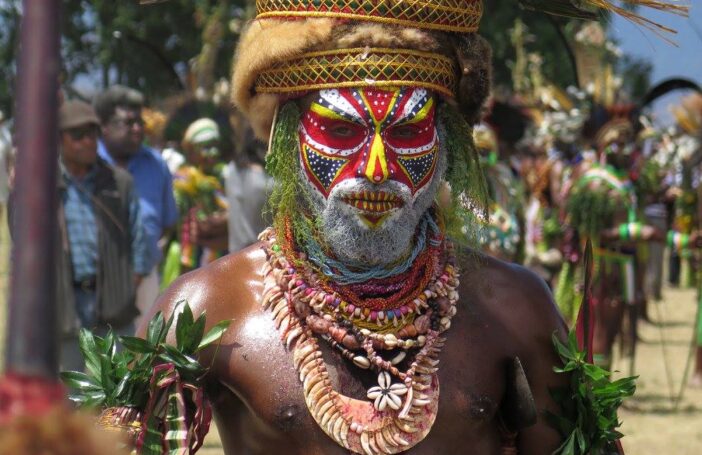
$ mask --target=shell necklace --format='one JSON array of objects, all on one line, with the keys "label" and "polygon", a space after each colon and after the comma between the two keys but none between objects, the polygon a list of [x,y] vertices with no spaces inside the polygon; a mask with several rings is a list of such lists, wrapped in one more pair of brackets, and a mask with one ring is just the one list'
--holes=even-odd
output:
[{"label": "shell necklace", "polygon": [[[368,328],[358,329],[340,307],[341,296],[324,288],[312,270],[296,270],[277,244],[273,229],[269,228],[260,235],[267,258],[263,272],[264,278],[263,307],[271,312],[284,345],[292,352],[293,362],[302,384],[307,407],[314,419],[326,434],[347,450],[365,455],[392,454],[406,451],[424,439],[434,423],[438,409],[439,383],[437,373],[438,357],[445,340],[439,335],[450,327],[450,321],[456,312],[458,278],[452,244],[443,242],[447,258],[441,275],[432,279],[424,291],[417,296],[416,318],[391,332],[380,333]],[[377,385],[367,390],[367,400],[353,399],[334,390],[316,337],[326,341],[357,367],[378,371]],[[386,360],[377,351],[394,351],[392,360]]]}]

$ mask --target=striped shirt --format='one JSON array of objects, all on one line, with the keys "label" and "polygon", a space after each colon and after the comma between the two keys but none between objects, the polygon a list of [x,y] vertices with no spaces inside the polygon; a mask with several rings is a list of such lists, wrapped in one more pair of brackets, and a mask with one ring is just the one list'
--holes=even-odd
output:
[{"label": "striped shirt", "polygon": [[[94,204],[91,197],[95,191],[95,169],[91,170],[87,175],[80,179],[73,177],[62,167],[62,177],[66,184],[66,190],[63,201],[66,226],[72,264],[74,281],[81,281],[94,278],[97,273],[98,253],[99,249],[98,240],[98,230],[96,220]],[[141,219],[138,200],[133,196],[129,208],[129,225],[132,241],[132,254],[134,270],[136,274],[145,275],[149,273],[151,266],[150,254]]]}]

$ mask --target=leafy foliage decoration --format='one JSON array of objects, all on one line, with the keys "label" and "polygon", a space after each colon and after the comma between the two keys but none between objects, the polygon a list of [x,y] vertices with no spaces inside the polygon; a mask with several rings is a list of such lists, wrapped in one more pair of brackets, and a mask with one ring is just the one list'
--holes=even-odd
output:
[{"label": "leafy foliage decoration", "polygon": [[627,196],[613,190],[606,184],[599,182],[585,182],[582,178],[573,190],[567,202],[566,210],[570,217],[570,224],[576,228],[581,235],[589,237],[594,240],[599,239],[601,231],[609,226],[618,211],[627,210],[631,207]]},{"label": "leafy foliage decoration", "polygon": [[[61,379],[71,390],[70,399],[82,408],[134,407],[143,410],[148,403],[150,384],[155,367],[166,364],[172,364],[185,384],[199,384],[208,369],[199,363],[196,357],[199,352],[219,341],[230,325],[230,320],[221,321],[205,333],[206,317],[204,311],[196,320],[186,301],[180,301],[169,318],[165,320],[162,312],[158,312],[149,323],[146,337],[116,336],[111,329],[103,339],[83,328],[79,335],[79,346],[85,360],[86,372],[61,372]],[[166,339],[177,315],[177,320],[175,328],[176,345],[169,344]],[[122,349],[118,349],[118,343],[122,344]]]},{"label": "leafy foliage decoration", "polygon": [[586,361],[586,352],[579,349],[575,330],[569,333],[567,343],[561,342],[556,334],[553,335],[553,344],[563,364],[563,367],[554,367],[555,372],[570,375],[570,386],[550,390],[552,397],[561,407],[561,414],[547,413],[547,417],[550,423],[564,438],[563,444],[555,451],[553,455],[604,455],[610,452],[611,448],[622,435],[617,429],[621,424],[617,416],[617,411],[624,399],[633,395],[636,388],[636,377],[627,377],[612,381],[610,379],[611,373],[600,367]]}]

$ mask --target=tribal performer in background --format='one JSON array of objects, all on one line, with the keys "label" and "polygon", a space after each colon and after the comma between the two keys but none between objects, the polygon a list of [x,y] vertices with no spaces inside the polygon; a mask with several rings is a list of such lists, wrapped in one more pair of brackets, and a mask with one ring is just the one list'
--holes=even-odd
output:
[{"label": "tribal performer in background", "polygon": [[[613,423],[603,434],[584,433],[577,423],[597,419],[596,406],[574,404],[579,385],[572,375],[555,373],[568,349],[560,343],[560,359],[551,338],[564,339],[566,328],[543,281],[521,267],[504,263],[467,248],[485,218],[486,188],[471,134],[489,90],[491,49],[476,33],[483,8],[479,0],[403,1],[257,1],[257,17],[241,37],[232,83],[234,102],[249,117],[259,137],[271,137],[267,166],[276,183],[271,203],[277,213],[272,227],[261,234],[260,243],[181,277],[160,299],[157,308],[171,314],[179,301],[187,300],[196,314],[207,311],[208,320],[234,320],[219,348],[205,351],[200,362],[212,366],[204,389],[212,402],[225,453],[344,454],[461,454],[544,454],[566,450],[580,433],[585,453],[615,453],[616,405],[600,408]],[[566,1],[543,5],[545,11],[588,16]],[[452,191],[449,207],[434,203],[440,186],[445,180]],[[551,427],[547,415],[558,418],[560,425]],[[562,391],[557,402],[551,397],[554,390]]]},{"label": "tribal performer in background", "polygon": [[490,199],[489,214],[489,222],[481,239],[484,251],[493,256],[508,262],[522,263],[524,244],[524,209],[525,203],[524,190],[519,179],[502,159],[499,153],[499,145],[494,131],[487,124],[480,124],[474,130],[474,140],[476,148],[480,154],[482,166],[485,171]]}]

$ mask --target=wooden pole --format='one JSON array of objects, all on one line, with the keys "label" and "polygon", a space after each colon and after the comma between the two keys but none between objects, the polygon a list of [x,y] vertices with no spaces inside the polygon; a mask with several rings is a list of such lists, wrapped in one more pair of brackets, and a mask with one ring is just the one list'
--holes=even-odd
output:
[{"label": "wooden pole", "polygon": [[8,334],[6,358],[6,373],[56,381],[58,370],[58,329],[55,299],[55,243],[57,228],[57,121],[60,60],[59,45],[60,0],[24,0],[18,73],[16,121],[18,150],[13,201],[13,238],[11,291],[9,302]]}]

